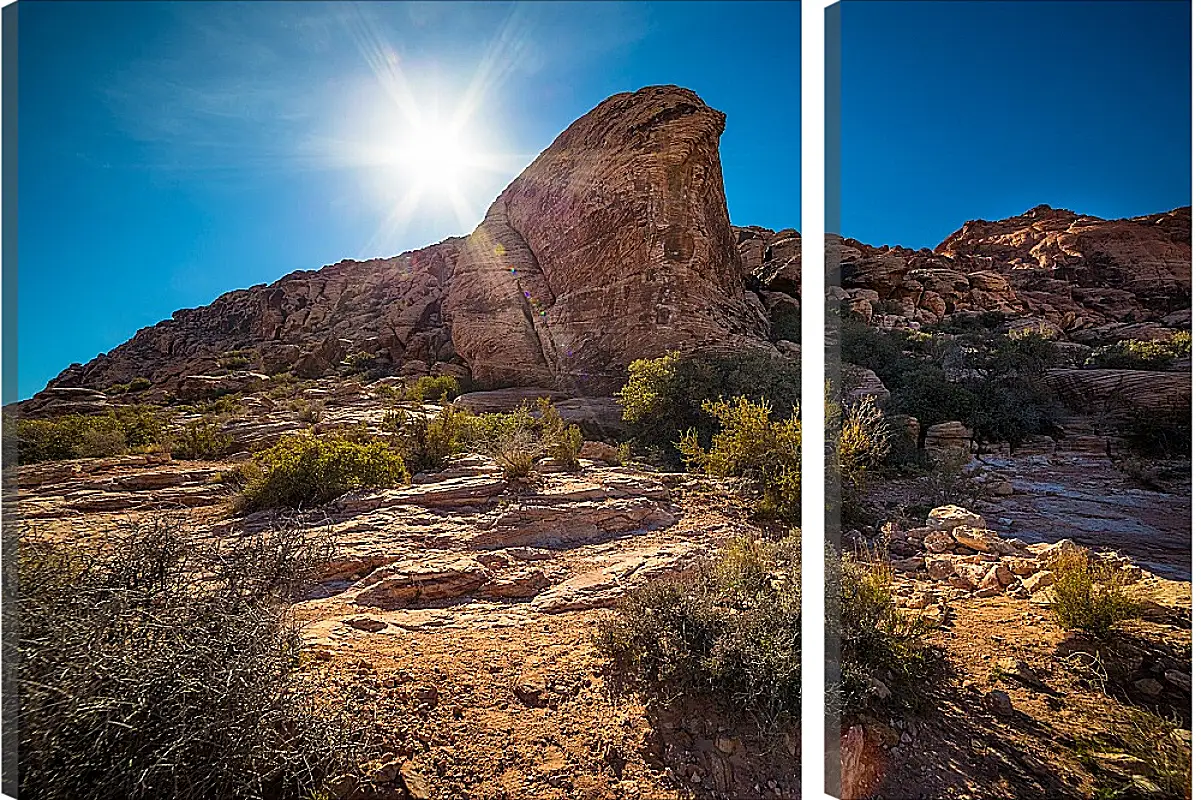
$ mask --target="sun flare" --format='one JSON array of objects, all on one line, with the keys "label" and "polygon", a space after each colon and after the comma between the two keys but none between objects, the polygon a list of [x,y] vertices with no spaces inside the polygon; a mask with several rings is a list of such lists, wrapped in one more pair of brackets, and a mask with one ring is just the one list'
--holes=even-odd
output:
[{"label": "sun flare", "polygon": [[453,191],[459,188],[460,181],[464,178],[473,159],[468,149],[455,132],[444,126],[424,125],[414,128],[408,136],[402,137],[399,145],[398,162],[407,177],[419,184],[424,189],[442,189]]}]

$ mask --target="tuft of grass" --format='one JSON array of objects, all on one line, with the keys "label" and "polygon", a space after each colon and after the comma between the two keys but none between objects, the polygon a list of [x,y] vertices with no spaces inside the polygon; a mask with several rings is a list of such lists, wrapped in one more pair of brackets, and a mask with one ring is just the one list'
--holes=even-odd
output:
[{"label": "tuft of grass", "polygon": [[1132,600],[1119,580],[1114,565],[1092,560],[1086,551],[1069,551],[1058,556],[1051,565],[1054,576],[1051,592],[1052,598],[1051,609],[1062,627],[1081,631],[1102,639],[1112,636],[1115,623],[1139,616],[1139,605]]},{"label": "tuft of grass", "polygon": [[289,405],[297,414],[298,419],[302,422],[309,425],[314,425],[320,422],[324,418],[325,412],[325,407],[324,402],[299,399],[294,401]]},{"label": "tuft of grass", "polygon": [[303,435],[286,436],[272,447],[258,453],[254,459],[257,474],[250,478],[243,492],[240,507],[244,512],[270,508],[306,508],[320,505],[355,489],[387,487],[409,478],[403,457],[380,442],[363,443],[351,441],[336,433],[319,436]]}]

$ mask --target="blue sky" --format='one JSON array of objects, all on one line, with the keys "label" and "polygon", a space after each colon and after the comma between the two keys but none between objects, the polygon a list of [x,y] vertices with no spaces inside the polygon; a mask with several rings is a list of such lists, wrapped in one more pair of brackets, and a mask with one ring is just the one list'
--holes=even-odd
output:
[{"label": "blue sky", "polygon": [[[184,307],[203,305],[225,291],[275,280],[294,269],[312,269],[346,258],[388,256],[469,232],[496,194],[566,126],[613,93],[667,82],[687,86],[729,117],[721,148],[731,220],[779,229],[800,225],[800,2],[773,2],[549,3],[208,3],[88,2],[22,3],[19,12],[19,203],[18,380],[20,397],[28,397],[71,362],[85,362]],[[460,148],[474,166],[457,170],[453,192],[430,189],[413,202],[414,166],[397,155],[399,131],[410,123],[403,109],[417,109],[428,131],[462,119]]]},{"label": "blue sky", "polygon": [[845,0],[841,4],[841,234],[875,245],[934,246],[969,219],[996,219],[1019,214],[1042,203],[1109,218],[1164,211],[1190,203],[1190,12],[1188,0],[1085,1],[1069,2],[956,0],[935,2]]}]

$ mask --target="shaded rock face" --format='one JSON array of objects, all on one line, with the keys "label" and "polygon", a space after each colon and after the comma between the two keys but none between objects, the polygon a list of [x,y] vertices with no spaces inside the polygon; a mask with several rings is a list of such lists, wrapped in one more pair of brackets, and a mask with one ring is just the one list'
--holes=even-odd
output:
[{"label": "shaded rock face", "polygon": [[993,311],[1016,318],[1036,320],[1038,325],[1074,338],[1112,325],[1115,341],[1124,325],[1164,320],[1168,327],[1187,327],[1189,319],[1178,314],[1189,306],[1191,294],[1191,207],[1131,219],[1105,220],[1043,205],[1018,216],[994,222],[970,221],[931,251],[892,247],[874,247],[849,239],[836,239],[829,244],[839,257],[842,293],[837,299],[849,302],[852,310],[885,327],[913,327],[937,323],[945,317]]},{"label": "shaded rock face", "polygon": [[[744,293],[745,258],[728,217],[718,147],[726,118],[688,90],[664,85],[613,96],[570,126],[499,196],[473,234],[391,258],[340,262],[315,271],[297,271],[273,283],[227,293],[206,307],[182,310],[85,365],[71,365],[49,386],[102,388],[143,376],[169,390],[190,375],[213,375],[231,351],[237,351],[241,369],[270,373],[292,370],[305,378],[329,374],[346,358],[405,368],[405,373],[468,374],[477,388],[534,386],[566,390],[575,395],[604,394],[622,384],[630,360],[720,344],[770,345],[768,307],[778,327],[788,330],[794,310],[786,297],[772,297],[768,305]],[[767,269],[760,288],[782,294],[798,291],[800,239],[795,232],[758,230],[765,243],[756,269]]]}]

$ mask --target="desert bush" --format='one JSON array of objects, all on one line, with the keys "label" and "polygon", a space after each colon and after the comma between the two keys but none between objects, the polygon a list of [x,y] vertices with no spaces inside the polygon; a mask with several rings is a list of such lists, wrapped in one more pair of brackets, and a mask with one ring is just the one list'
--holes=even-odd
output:
[{"label": "desert bush", "polygon": [[794,406],[792,416],[781,421],[772,421],[770,408],[766,402],[753,402],[743,397],[730,401],[704,401],[702,409],[717,418],[719,427],[708,450],[700,445],[695,428],[687,431],[677,446],[690,469],[698,469],[709,474],[730,477],[743,477],[752,480],[762,495],[759,509],[762,514],[795,523],[799,521],[800,508],[801,430],[799,407]]},{"label": "desert bush", "polygon": [[799,720],[801,665],[800,592],[801,585],[799,531],[780,543],[746,539],[732,541],[715,561],[705,563],[689,577],[654,580],[628,594],[619,603],[613,615],[601,621],[594,641],[600,652],[613,663],[615,673],[655,700],[668,701],[678,696],[702,694],[754,712],[772,721],[784,714]]},{"label": "desert bush", "polygon": [[1149,341],[1131,340],[1123,340],[1115,344],[1101,347],[1086,360],[1085,367],[1096,368],[1148,370],[1165,370],[1175,359],[1191,357],[1191,334],[1187,332],[1178,332],[1169,339]]},{"label": "desert bush", "polygon": [[400,453],[409,472],[418,473],[437,472],[445,467],[450,457],[464,449],[464,441],[471,416],[469,412],[445,403],[438,412],[431,417],[401,409],[385,412],[381,426],[391,434],[392,445]]},{"label": "desert bush", "polygon": [[377,361],[377,357],[369,352],[363,351],[359,351],[348,355],[342,360],[342,373],[349,375],[373,374],[372,373]]},{"label": "desert bush", "polygon": [[1068,551],[1057,556],[1051,564],[1054,580],[1051,589],[1051,609],[1060,625],[1065,628],[1079,630],[1099,638],[1107,638],[1112,634],[1115,623],[1138,616],[1139,609],[1120,582],[1113,564],[1092,559],[1086,551]]},{"label": "desert bush", "polygon": [[299,399],[292,402],[291,407],[297,414],[297,416],[300,421],[309,425],[313,425],[318,423],[324,418],[325,412],[324,402]]},{"label": "desert bush", "polygon": [[639,359],[629,365],[629,379],[617,394],[624,420],[639,443],[658,452],[669,464],[680,464],[680,454],[675,446],[684,432],[695,428],[698,444],[707,448],[718,427],[717,420],[702,408],[704,401],[741,397],[764,402],[771,408],[775,419],[784,419],[799,400],[799,365],[794,361],[755,351],[730,353],[696,353],[688,355],[673,352],[656,359]]},{"label": "desert bush", "polygon": [[826,632],[839,641],[837,678],[829,681],[826,686],[827,708],[830,713],[855,713],[866,709],[880,697],[876,682],[884,683],[892,697],[901,704],[912,701],[921,685],[931,679],[937,654],[928,641],[932,626],[919,616],[904,613],[896,607],[892,587],[893,574],[885,558],[860,562],[827,548],[826,565]]},{"label": "desert bush", "polygon": [[443,401],[452,400],[460,394],[459,384],[455,378],[447,375],[441,376],[423,376],[417,379],[412,385],[407,387],[407,396],[409,400],[426,401]]},{"label": "desert bush", "polygon": [[184,460],[217,460],[228,454],[233,444],[233,437],[220,431],[220,423],[210,418],[190,422],[172,437],[171,448],[171,456]]},{"label": "desert bush", "polygon": [[123,454],[129,450],[144,450],[160,445],[165,435],[165,422],[160,414],[147,405],[122,406],[106,414],[92,415],[70,414],[51,419],[17,419],[16,426],[19,463],[34,463],[39,461],[111,456]]},{"label": "desert bush", "polygon": [[105,389],[105,393],[111,396],[123,395],[141,392],[152,387],[153,383],[148,379],[143,377],[136,377],[127,383],[115,383]]},{"label": "desert bush", "polygon": [[301,389],[301,382],[291,371],[283,371],[270,375],[270,388],[267,393],[269,398],[277,400],[289,399],[295,396]]},{"label": "desert bush", "polygon": [[1141,456],[1154,459],[1159,458],[1188,457],[1191,453],[1191,427],[1192,417],[1190,409],[1160,410],[1154,414],[1135,414],[1123,421],[1122,430],[1124,437],[1133,450]]},{"label": "desert bush", "polygon": [[495,441],[490,448],[490,453],[502,470],[502,477],[508,484],[526,484],[537,480],[536,461],[541,451],[541,443],[524,429],[518,429],[511,436]]},{"label": "desert bush", "polygon": [[123,432],[119,426],[95,425],[89,425],[82,429],[74,446],[74,452],[76,456],[84,458],[110,457],[122,454],[127,451],[126,440]]},{"label": "desert bush", "polygon": [[372,392],[377,398],[394,403],[405,399],[405,392],[396,386],[387,384],[381,384],[372,387]]},{"label": "desert bush", "polygon": [[[1063,412],[1043,378],[1054,360],[1054,341],[1037,334],[1007,335],[976,325],[953,326],[936,335],[911,332],[881,331],[853,318],[843,322],[841,329],[841,358],[845,362],[872,369],[891,391],[888,412],[916,417],[923,427],[952,420],[965,422],[981,441],[1006,441],[1015,446],[1035,434],[1050,434]],[[959,375],[953,381],[948,375],[948,369]],[[959,331],[955,338],[946,334],[946,330]]]},{"label": "desert bush", "polygon": [[318,436],[300,434],[284,437],[275,445],[256,454],[254,460],[259,472],[249,482],[242,494],[241,510],[248,511],[270,508],[307,508],[325,503],[355,489],[387,487],[408,479],[404,458],[381,442],[363,443],[352,442],[337,433]]},{"label": "desert bush", "polygon": [[539,430],[539,421],[530,405],[523,401],[516,409],[506,413],[485,413],[466,417],[462,435],[462,441],[467,449],[490,456],[498,447],[503,445],[515,436],[525,435],[531,438],[538,438]]},{"label": "desert bush", "polygon": [[831,387],[827,386],[827,401],[825,414],[827,444],[827,499],[835,502],[842,521],[857,524],[867,520],[868,514],[862,502],[874,473],[891,451],[894,432],[877,406],[868,398],[863,398],[846,407],[830,399]]},{"label": "desert bush", "polygon": [[18,551],[20,624],[18,644],[18,767],[21,796],[34,800],[199,798],[308,798],[320,790],[327,776],[354,768],[356,734],[349,719],[314,706],[314,689],[298,670],[301,643],[296,629],[284,623],[284,604],[326,555],[322,543],[295,528],[277,528],[218,544],[207,543],[168,519],[145,520],[103,549],[61,546],[22,536]]},{"label": "desert bush", "polygon": [[558,411],[547,398],[539,398],[538,405],[539,414],[538,425],[541,429],[543,445],[547,453],[553,460],[570,470],[577,472],[580,468],[579,457],[583,443],[583,435],[578,425],[565,423]]},{"label": "desert bush", "polygon": [[241,397],[235,393],[230,393],[205,402],[197,403],[194,408],[198,413],[225,418],[237,416],[245,412],[245,408],[241,402]]}]

